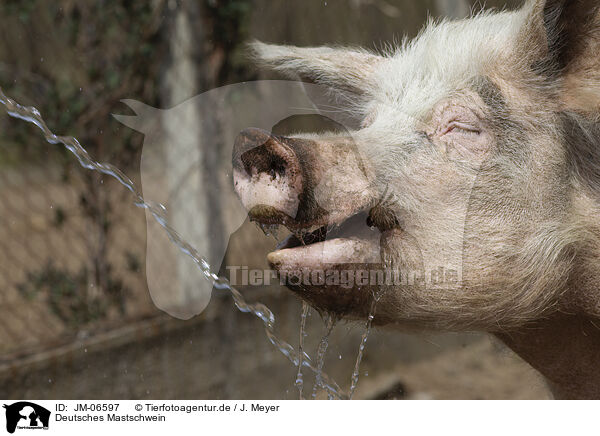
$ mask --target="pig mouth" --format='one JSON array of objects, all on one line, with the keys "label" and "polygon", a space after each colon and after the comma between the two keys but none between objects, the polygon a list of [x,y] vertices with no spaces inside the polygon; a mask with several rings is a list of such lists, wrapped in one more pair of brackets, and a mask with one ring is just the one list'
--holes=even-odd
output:
[{"label": "pig mouth", "polygon": [[299,274],[306,274],[307,271],[318,270],[326,271],[343,267],[347,269],[356,268],[362,264],[380,264],[380,242],[381,232],[377,227],[369,224],[369,219],[367,211],[361,211],[338,223],[302,228],[294,227],[288,228],[291,232],[287,237],[278,243],[275,250],[267,255],[267,259],[270,265],[277,270],[290,273],[295,271]]},{"label": "pig mouth", "polygon": [[268,263],[278,274],[284,284],[319,311],[326,311],[337,316],[362,318],[368,315],[365,311],[376,292],[375,287],[360,285],[356,279],[360,270],[368,275],[374,272],[381,272],[383,268],[381,258],[384,235],[377,227],[368,225],[368,213],[362,211],[337,224],[301,229],[292,226],[292,233],[280,242],[274,251],[267,255]]},{"label": "pig mouth", "polygon": [[363,229],[367,228],[366,224],[368,217],[367,212],[360,212],[341,222],[341,223],[318,226],[312,226],[307,228],[293,229],[289,229],[291,233],[284,239],[277,244],[276,250],[289,249],[306,246],[340,238],[352,238],[356,239],[360,237],[351,233],[357,229]]}]

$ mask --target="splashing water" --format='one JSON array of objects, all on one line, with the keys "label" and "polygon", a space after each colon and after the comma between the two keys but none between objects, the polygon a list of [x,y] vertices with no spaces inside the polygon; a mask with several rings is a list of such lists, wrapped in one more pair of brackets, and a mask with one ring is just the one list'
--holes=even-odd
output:
[{"label": "splashing water", "polygon": [[304,341],[306,328],[306,324],[307,318],[310,308],[308,304],[303,299],[302,303],[302,307],[300,329],[299,340],[298,353],[299,357],[298,370],[295,383],[298,389],[299,393],[299,399],[302,400],[303,398],[303,379],[302,366],[304,355]]},{"label": "splashing water", "polygon": [[[358,352],[351,378],[351,386],[347,399],[351,399],[358,384],[360,367],[366,346],[372,327],[376,306],[385,291],[380,289],[373,295],[373,299],[363,334],[362,334]],[[331,314],[326,320],[327,332],[322,338],[318,348],[316,380],[312,392],[311,399],[316,399],[316,394],[319,387],[323,387],[323,376],[324,357],[328,344],[328,339],[335,324],[334,318]],[[302,307],[299,344],[298,353],[299,357],[298,370],[295,382],[299,392],[299,399],[303,401],[303,387],[304,383],[302,369],[302,362],[303,356],[309,357],[303,352],[306,323],[306,318],[310,308],[306,301],[302,300]],[[278,230],[278,225],[269,225],[261,223],[257,223],[258,226],[267,237],[272,237],[279,243]],[[304,234],[296,231],[292,233],[305,245]],[[391,261],[386,255],[384,261],[384,265],[389,268],[393,267]],[[327,390],[328,400],[336,399],[330,390]],[[327,229],[327,233],[331,232],[338,225],[329,225]],[[333,322],[329,328],[329,321]],[[343,358],[340,354],[339,359]]]},{"label": "splashing water", "polygon": [[326,331],[321,340],[318,346],[317,353],[317,370],[315,380],[311,397],[313,400],[316,399],[318,389],[324,387],[323,382],[323,372],[324,360],[325,356],[328,346],[329,341],[329,337],[336,323],[336,318],[332,314],[328,314],[325,321],[326,327]]},{"label": "splashing water", "polygon": [[377,304],[384,293],[383,288],[374,293],[364,332],[361,339],[353,373],[351,379],[351,384],[349,392],[349,399],[351,399],[357,387],[359,379],[359,371],[367,341],[370,334]]},{"label": "splashing water", "polygon": [[69,150],[77,159],[82,167],[112,177],[132,193],[135,205],[148,211],[182,253],[190,257],[205,277],[217,290],[228,291],[231,295],[237,308],[242,312],[253,314],[263,322],[267,338],[293,365],[298,367],[300,373],[302,367],[307,367],[319,377],[321,387],[327,390],[329,396],[341,399],[350,398],[337,384],[332,378],[322,371],[322,362],[320,367],[315,367],[308,356],[301,349],[297,352],[290,344],[278,338],[275,334],[275,318],[271,310],[261,303],[250,304],[246,302],[242,295],[235,287],[231,286],[228,280],[211,272],[209,264],[198,252],[194,247],[182,239],[180,235],[172,228],[167,219],[167,210],[162,204],[145,200],[131,179],[116,167],[108,163],[95,162],[75,137],[58,136],[51,131],[36,108],[23,106],[6,96],[0,87],[0,104],[4,105],[8,115],[15,118],[21,119],[38,127],[42,132],[46,141],[52,144],[61,144]]},{"label": "splashing water", "polygon": [[365,330],[362,336],[357,357],[351,379],[351,385],[349,393],[349,399],[351,399],[357,386],[359,378],[359,374],[360,366],[368,338],[371,330],[373,317],[374,319],[375,305],[375,301],[372,305],[366,324]]}]

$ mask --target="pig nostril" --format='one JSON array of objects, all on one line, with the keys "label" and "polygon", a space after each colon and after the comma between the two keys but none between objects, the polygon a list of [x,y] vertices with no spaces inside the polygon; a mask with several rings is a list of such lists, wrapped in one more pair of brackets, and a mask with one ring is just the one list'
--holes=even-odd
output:
[{"label": "pig nostril", "polygon": [[287,163],[284,158],[275,154],[271,153],[263,147],[259,147],[257,149],[244,153],[241,157],[246,173],[251,177],[256,174],[264,173],[269,175],[273,180],[278,177],[284,177],[287,166]]},{"label": "pig nostril", "polygon": [[233,150],[232,159],[234,188],[243,204],[249,212],[250,218],[268,224],[278,224],[292,222],[298,214],[300,203],[303,199],[304,181],[302,164],[296,152],[294,139],[274,136],[265,131],[250,128],[241,132],[236,139]]},{"label": "pig nostril", "polygon": [[273,157],[269,171],[269,173],[272,179],[274,179],[278,176],[282,177],[283,176],[285,175],[286,166],[286,162],[281,158],[277,156],[273,156]]}]

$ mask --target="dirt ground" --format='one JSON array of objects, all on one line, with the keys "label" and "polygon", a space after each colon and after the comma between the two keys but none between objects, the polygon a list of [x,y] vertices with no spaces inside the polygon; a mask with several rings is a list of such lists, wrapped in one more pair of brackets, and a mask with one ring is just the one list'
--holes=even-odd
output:
[{"label": "dirt ground", "polygon": [[515,400],[536,399],[551,399],[552,397],[543,379],[537,372],[508,349],[491,339],[484,339],[475,343],[442,353],[430,359],[421,361],[415,364],[397,364],[393,370],[379,376],[375,375],[372,380],[363,380],[360,397],[376,399],[411,399],[415,400],[436,399],[444,400],[455,399],[477,399],[496,400],[511,399]]}]

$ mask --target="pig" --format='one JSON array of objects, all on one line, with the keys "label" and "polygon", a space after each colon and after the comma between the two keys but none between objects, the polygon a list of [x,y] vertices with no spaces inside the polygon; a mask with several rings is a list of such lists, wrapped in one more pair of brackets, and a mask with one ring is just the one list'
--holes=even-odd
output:
[{"label": "pig", "polygon": [[[316,83],[326,88],[338,106],[355,121],[347,130],[280,136],[249,127],[236,138],[232,157],[234,186],[251,219],[266,225],[284,225],[293,233],[267,256],[271,266],[286,278],[289,287],[316,308],[352,320],[372,318],[373,323],[413,331],[487,331],[501,340],[544,376],[556,398],[600,398],[600,188],[600,7],[595,0],[528,0],[518,11],[483,11],[463,20],[429,22],[416,38],[378,53],[357,48],[277,46],[254,41],[251,48],[258,63],[293,79]],[[355,280],[352,284],[336,282],[333,272],[377,271],[376,280]],[[390,272],[411,272],[413,280],[378,280]]]}]

